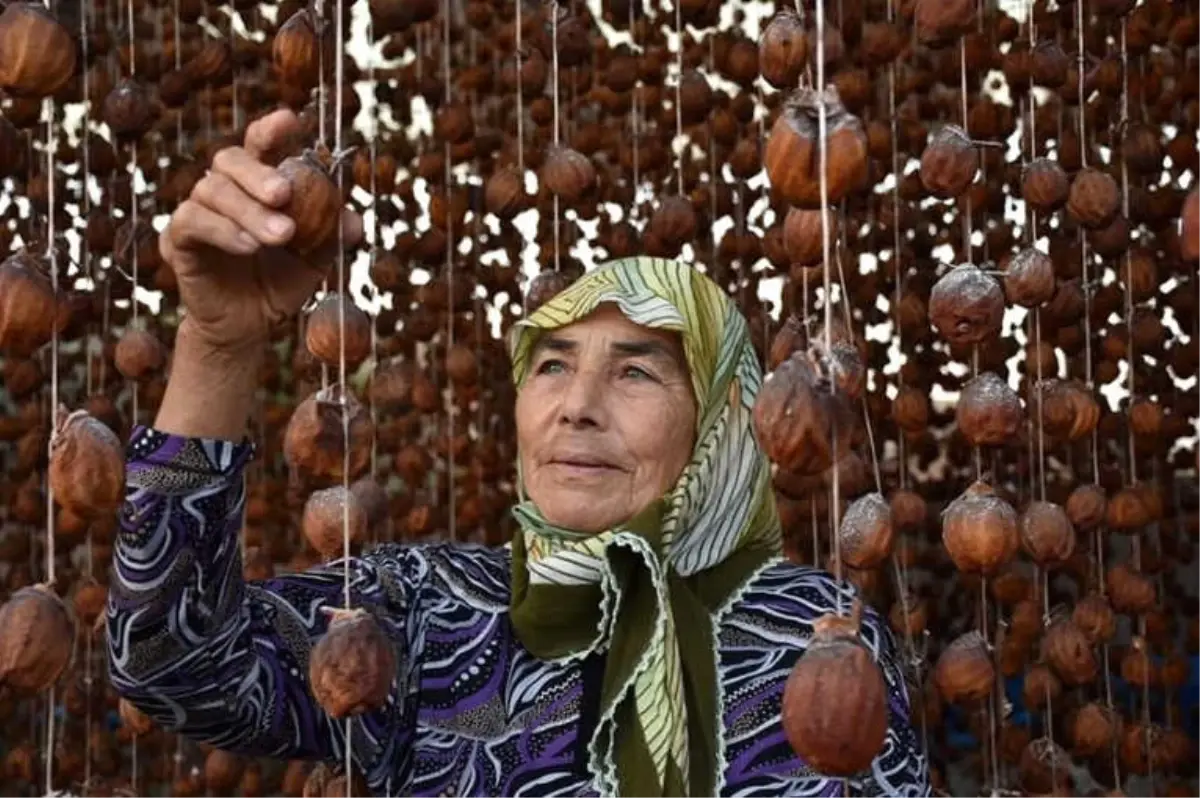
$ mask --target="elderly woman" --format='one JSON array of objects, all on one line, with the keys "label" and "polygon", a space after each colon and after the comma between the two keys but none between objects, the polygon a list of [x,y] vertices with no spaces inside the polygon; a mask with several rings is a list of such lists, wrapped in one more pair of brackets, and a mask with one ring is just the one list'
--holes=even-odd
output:
[{"label": "elderly woman", "polygon": [[[509,546],[497,549],[461,544],[385,545],[360,558],[262,582],[243,582],[238,543],[244,498],[243,471],[253,449],[243,438],[269,327],[298,311],[320,282],[320,270],[285,253],[292,223],[281,212],[289,189],[263,157],[297,126],[292,114],[280,111],[249,127],[244,147],[227,149],[174,215],[161,241],[188,312],[178,331],[172,374],[154,427],[136,429],[128,450],[128,499],[123,509],[108,616],[111,677],[119,692],[165,727],[218,747],[252,755],[344,761],[347,724],[329,717],[309,694],[307,657],[328,624],[322,608],[342,606],[344,568],[348,567],[352,603],[373,613],[394,644],[398,663],[387,705],[349,721],[352,762],[378,795],[756,795],[927,794],[926,766],[907,718],[908,700],[890,635],[874,612],[865,615],[861,638],[877,657],[891,694],[887,742],[870,769],[845,784],[813,772],[789,748],[780,720],[784,686],[819,617],[853,592],[823,573],[784,560],[768,464],[752,436],[751,409],[762,375],[743,318],[716,285],[692,269],[665,260],[633,259],[598,268],[520,323],[512,340],[521,499],[513,511],[521,527]],[[359,237],[360,221],[347,217],[348,239]]]}]

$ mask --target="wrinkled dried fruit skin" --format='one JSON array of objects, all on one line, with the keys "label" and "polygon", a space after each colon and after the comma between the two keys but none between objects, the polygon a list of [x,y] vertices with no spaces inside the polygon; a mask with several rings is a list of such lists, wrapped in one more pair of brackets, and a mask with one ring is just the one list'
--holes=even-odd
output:
[{"label": "wrinkled dried fruit skin", "polygon": [[57,305],[50,279],[30,256],[18,253],[0,263],[0,352],[19,357],[29,357],[52,338]]},{"label": "wrinkled dried fruit skin", "polygon": [[864,569],[876,567],[891,554],[894,534],[890,505],[880,493],[872,492],[857,499],[847,508],[839,529],[840,552],[843,562],[853,568]]},{"label": "wrinkled dried fruit skin", "polygon": [[1076,537],[1074,528],[1063,509],[1051,502],[1037,501],[1030,503],[1021,515],[1020,522],[1021,545],[1034,561],[1044,567],[1053,567],[1061,564],[1070,558],[1075,549]]},{"label": "wrinkled dried fruit skin", "polygon": [[1072,614],[1072,621],[1088,639],[1094,644],[1106,643],[1113,638],[1116,632],[1116,617],[1106,597],[1096,593],[1091,593],[1077,602]]},{"label": "wrinkled dried fruit skin", "polygon": [[949,343],[960,346],[982,343],[998,336],[1001,330],[1005,306],[1003,290],[998,281],[972,264],[963,264],[946,273],[933,287],[929,302],[929,318],[937,332]]},{"label": "wrinkled dried fruit skin", "polygon": [[[284,458],[293,476],[306,483],[330,485],[342,481],[344,468],[343,461],[346,440],[343,434],[341,390],[335,385],[311,395],[298,406],[290,419],[284,438]],[[346,394],[346,407],[349,417],[350,480],[355,479],[362,475],[369,464],[371,440],[374,432],[367,409],[352,395]]]},{"label": "wrinkled dried fruit skin", "polygon": [[356,495],[339,485],[316,491],[308,499],[303,510],[302,529],[310,545],[327,560],[341,555],[344,548],[344,537],[348,536],[351,542],[365,539],[367,527],[367,516]]},{"label": "wrinkled dried fruit skin", "polygon": [[1096,702],[1090,702],[1079,709],[1072,717],[1070,729],[1073,753],[1082,757],[1088,757],[1103,752],[1109,751],[1113,740],[1119,735],[1122,723],[1120,716],[1108,708]]},{"label": "wrinkled dried fruit skin", "polygon": [[1032,160],[1025,168],[1022,177],[1022,197],[1033,209],[1043,213],[1050,213],[1061,207],[1067,200],[1070,189],[1070,182],[1063,168],[1054,160],[1045,157]]},{"label": "wrinkled dried fruit skin", "polygon": [[310,255],[332,244],[337,231],[342,209],[341,193],[313,151],[306,151],[303,155],[286,158],[278,167],[278,171],[291,185],[291,193],[288,203],[280,210],[294,220],[295,231],[288,247],[301,256]]},{"label": "wrinkled dried fruit skin", "polygon": [[332,42],[329,36],[318,36],[319,21],[314,19],[314,13],[308,9],[301,9],[284,22],[276,33],[272,43],[272,61],[277,73],[283,81],[307,90],[314,88],[320,81],[320,65],[324,51],[326,65],[333,63],[330,57],[333,53]]},{"label": "wrinkled dried fruit skin", "polygon": [[330,366],[339,366],[343,355],[342,342],[342,330],[345,334],[344,358],[348,368],[355,368],[365,360],[371,351],[371,322],[369,316],[353,301],[340,294],[328,294],[320,300],[307,317],[305,329],[305,345],[317,359]]},{"label": "wrinkled dried fruit skin", "polygon": [[989,695],[995,686],[995,670],[985,641],[976,630],[960,636],[944,649],[937,662],[934,672],[934,680],[940,693],[948,702],[955,703],[977,701]]},{"label": "wrinkled dried fruit skin", "polygon": [[965,385],[955,409],[957,426],[971,446],[997,446],[1009,443],[1025,420],[1020,400],[1005,380],[995,373],[988,371],[980,374]]},{"label": "wrinkled dried fruit skin", "polygon": [[1053,265],[1050,257],[1033,247],[1028,247],[1021,250],[1009,259],[1004,270],[1004,287],[1008,300],[1014,304],[1027,308],[1033,308],[1050,301],[1053,297],[1057,288]]},{"label": "wrinkled dried fruit skin", "polygon": [[1093,168],[1085,168],[1078,173],[1072,182],[1067,203],[1067,211],[1076,222],[1088,229],[1097,230],[1108,226],[1120,210],[1120,192],[1115,180],[1108,174]]},{"label": "wrinkled dried fruit skin", "polygon": [[974,145],[962,129],[952,125],[946,125],[939,129],[929,140],[921,157],[919,173],[922,183],[933,195],[942,199],[952,199],[961,196],[972,183],[979,168],[979,157]]},{"label": "wrinkled dried fruit skin", "polygon": [[489,212],[502,219],[511,219],[523,210],[527,203],[522,173],[513,166],[508,166],[492,174],[487,181],[485,189],[485,204]]},{"label": "wrinkled dried fruit skin", "polygon": [[956,41],[974,27],[976,8],[976,4],[970,0],[918,0],[914,5],[914,25],[919,41],[930,46],[943,46]]},{"label": "wrinkled dried fruit skin", "polygon": [[802,760],[820,774],[832,776],[849,776],[866,770],[883,747],[888,725],[888,703],[886,687],[879,666],[857,636],[858,619],[825,616],[814,623],[814,637],[788,677],[782,702],[781,720],[789,743]]},{"label": "wrinkled dried fruit skin", "polygon": [[947,507],[942,518],[942,534],[943,542],[957,569],[965,573],[991,574],[1014,557],[1019,546],[1018,518],[1015,510],[984,483],[977,482]]},{"label": "wrinkled dried fruit skin", "polygon": [[48,484],[58,504],[82,518],[95,519],[115,512],[125,497],[125,455],[119,439],[107,425],[82,411],[69,414],[60,409],[57,430],[52,443],[47,474]]},{"label": "wrinkled dried fruit skin", "polygon": [[759,68],[763,78],[775,88],[786,91],[796,88],[807,59],[807,38],[799,17],[789,8],[784,8],[775,15],[764,29],[759,42]]},{"label": "wrinkled dried fruit skin", "polygon": [[551,192],[569,205],[576,203],[596,185],[596,171],[589,158],[568,147],[557,146],[551,148],[539,173],[539,178]]},{"label": "wrinkled dried fruit skin", "polygon": [[115,364],[118,370],[125,378],[136,381],[144,380],[162,370],[166,363],[168,355],[166,347],[148,330],[130,329],[125,331],[118,342],[114,355]]},{"label": "wrinkled dried fruit skin", "polygon": [[[772,188],[793,206],[809,209],[821,209],[820,180],[820,154],[817,94],[810,90],[800,90],[791,97],[773,127],[767,143],[764,162]],[[834,87],[830,86],[826,91],[827,121],[827,194],[829,203],[834,204],[863,187],[867,180],[869,164],[866,133],[860,120],[845,110]]]},{"label": "wrinkled dried fruit skin", "polygon": [[805,475],[819,474],[832,466],[835,417],[834,398],[829,395],[804,354],[796,353],[765,379],[754,406],[754,421],[757,437],[767,456],[785,470]]},{"label": "wrinkled dried fruit skin", "polygon": [[1021,785],[1028,793],[1038,795],[1056,794],[1058,790],[1068,789],[1071,783],[1071,767],[1070,758],[1062,748],[1047,738],[1039,738],[1030,742],[1022,752],[1019,765]]},{"label": "wrinkled dried fruit skin", "polygon": [[361,609],[334,611],[328,629],[312,650],[309,662],[310,690],[320,705],[334,718],[343,718],[379,709],[386,703],[397,671],[397,660],[394,646],[373,616]]},{"label": "wrinkled dried fruit skin", "polygon": [[1066,686],[1076,686],[1089,683],[1097,677],[1098,665],[1090,641],[1076,625],[1068,619],[1062,619],[1051,624],[1042,639],[1042,655]]},{"label": "wrinkled dried fruit skin", "polygon": [[1067,500],[1067,516],[1080,532],[1086,532],[1099,526],[1104,520],[1105,509],[1108,508],[1108,497],[1105,497],[1104,489],[1098,485],[1081,485],[1073,490]]},{"label": "wrinkled dried fruit skin", "polygon": [[19,589],[0,609],[0,684],[23,694],[32,694],[42,691],[55,683],[70,661],[75,637],[75,625],[66,606],[59,597],[46,587],[38,585]]},{"label": "wrinkled dried fruit skin", "polygon": [[0,87],[15,97],[46,97],[55,94],[69,82],[76,69],[78,49],[70,33],[41,3],[27,2],[14,2],[7,5],[0,15]]}]

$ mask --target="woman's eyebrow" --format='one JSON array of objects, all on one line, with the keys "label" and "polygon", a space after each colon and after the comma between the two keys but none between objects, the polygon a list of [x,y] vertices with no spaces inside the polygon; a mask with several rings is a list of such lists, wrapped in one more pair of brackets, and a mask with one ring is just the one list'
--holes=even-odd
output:
[{"label": "woman's eyebrow", "polygon": [[623,357],[646,357],[667,362],[676,367],[682,368],[679,354],[667,344],[657,339],[643,339],[645,340],[618,341],[611,344],[610,349],[614,354]]}]

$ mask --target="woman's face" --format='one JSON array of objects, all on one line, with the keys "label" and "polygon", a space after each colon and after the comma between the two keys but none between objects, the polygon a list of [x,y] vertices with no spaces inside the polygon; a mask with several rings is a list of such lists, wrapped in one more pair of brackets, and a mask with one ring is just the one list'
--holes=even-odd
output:
[{"label": "woman's face", "polygon": [[677,334],[645,328],[628,320],[615,306],[606,304],[589,316],[562,329],[543,333],[532,353],[529,373],[515,401],[520,461],[527,495],[551,524],[580,532],[599,532],[631,518],[671,489],[690,459],[695,434],[696,408],[685,357]]}]

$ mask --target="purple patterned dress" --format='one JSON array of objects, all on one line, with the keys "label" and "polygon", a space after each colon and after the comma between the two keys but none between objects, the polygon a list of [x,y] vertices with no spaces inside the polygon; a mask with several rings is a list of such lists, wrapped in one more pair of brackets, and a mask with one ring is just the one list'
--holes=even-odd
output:
[{"label": "purple patterned dress", "polygon": [[[346,723],[326,716],[307,689],[308,652],[326,628],[322,605],[342,606],[343,565],[339,563],[262,582],[244,582],[238,542],[245,496],[243,470],[253,451],[249,444],[179,437],[143,428],[136,431],[129,446],[127,501],[123,508],[108,615],[109,668],[114,687],[163,727],[218,747],[251,755],[341,761],[346,753]],[[536,660],[516,639],[509,621],[509,556],[505,549],[449,544],[383,546],[349,564],[353,603],[374,611],[402,654],[391,697],[382,710],[353,719],[349,725],[353,758],[375,794],[395,796],[596,795],[586,756],[603,663],[592,660],[562,664]],[[724,709],[723,768],[719,795],[842,795],[842,783],[812,773],[788,746],[780,722],[781,698],[788,673],[804,649],[814,620],[835,605],[837,588],[828,574],[777,560],[764,568],[719,620],[719,679]],[[908,719],[908,702],[890,633],[875,612],[864,614],[862,637],[878,657],[891,693],[891,729],[870,773],[846,786],[849,794],[908,796],[929,794],[926,763]]]}]

